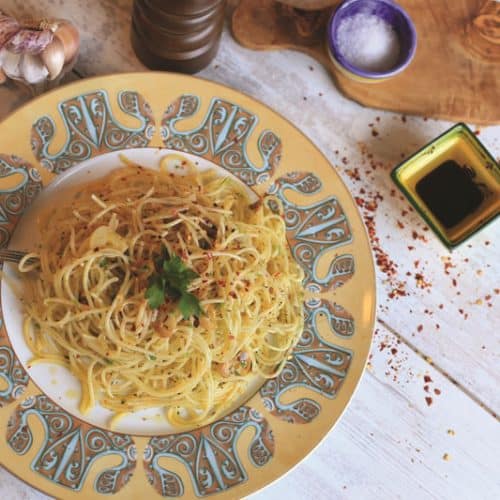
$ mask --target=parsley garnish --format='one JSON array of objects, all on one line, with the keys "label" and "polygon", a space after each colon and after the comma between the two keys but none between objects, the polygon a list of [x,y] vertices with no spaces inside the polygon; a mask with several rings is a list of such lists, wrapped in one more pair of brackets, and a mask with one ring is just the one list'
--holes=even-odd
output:
[{"label": "parsley garnish", "polygon": [[149,305],[152,309],[156,309],[165,303],[165,297],[170,297],[178,301],[178,306],[185,320],[192,316],[198,317],[203,311],[197,297],[193,294],[187,291],[191,282],[199,276],[196,272],[186,266],[179,256],[175,255],[171,258],[166,247],[162,247],[162,253],[155,261],[155,273],[150,276],[145,296],[148,300]]}]

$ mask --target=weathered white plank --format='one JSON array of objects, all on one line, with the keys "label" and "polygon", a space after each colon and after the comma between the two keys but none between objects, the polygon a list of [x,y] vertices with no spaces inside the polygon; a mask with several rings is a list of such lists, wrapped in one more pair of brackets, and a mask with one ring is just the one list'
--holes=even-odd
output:
[{"label": "weathered white plank", "polygon": [[[351,404],[338,424],[314,453],[284,478],[261,492],[251,496],[252,500],[283,498],[290,500],[321,499],[395,499],[422,498],[451,500],[459,498],[479,500],[500,497],[500,481],[497,471],[497,459],[500,452],[500,440],[497,421],[473,402],[460,390],[403,344],[399,344],[396,337],[379,325],[372,348],[373,357]],[[11,499],[46,499],[0,468],[0,496]],[[432,403],[429,407],[424,397],[433,397]],[[441,393],[437,396],[433,389],[438,389]],[[429,393],[423,390],[427,384]],[[136,473],[142,473],[139,465]]]}]

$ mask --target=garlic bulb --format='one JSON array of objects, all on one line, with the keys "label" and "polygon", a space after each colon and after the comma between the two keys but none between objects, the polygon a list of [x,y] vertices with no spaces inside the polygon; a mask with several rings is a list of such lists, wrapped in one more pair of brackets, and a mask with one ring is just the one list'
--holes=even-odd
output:
[{"label": "garlic bulb", "polygon": [[41,59],[48,71],[50,80],[54,80],[61,72],[63,68],[65,61],[65,55],[64,46],[60,39],[55,36],[52,41],[45,49],[40,55]]},{"label": "garlic bulb", "polygon": [[75,61],[78,52],[80,39],[76,27],[68,21],[64,20],[18,21],[14,18],[6,15],[0,11],[0,84],[4,82],[6,77],[29,84],[33,92],[38,92],[46,88],[49,81],[57,82],[63,74],[71,68]]}]

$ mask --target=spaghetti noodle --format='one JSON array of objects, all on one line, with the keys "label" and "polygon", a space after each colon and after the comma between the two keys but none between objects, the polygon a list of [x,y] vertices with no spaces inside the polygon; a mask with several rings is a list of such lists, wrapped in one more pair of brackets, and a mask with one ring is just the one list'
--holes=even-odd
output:
[{"label": "spaghetti noodle", "polygon": [[[19,266],[27,285],[26,313],[24,335],[34,357],[30,364],[42,362],[58,363],[68,367],[81,383],[82,393],[79,410],[86,414],[98,403],[114,412],[117,418],[129,412],[154,407],[164,407],[168,421],[177,426],[202,425],[221,415],[256,375],[271,379],[279,373],[303,330],[303,272],[288,250],[283,217],[269,208],[265,199],[252,203],[243,187],[229,177],[222,178],[213,171],[199,172],[185,160],[168,161],[164,163],[183,169],[182,176],[163,168],[157,171],[131,165],[117,169],[103,179],[84,186],[72,193],[68,202],[51,211],[40,223],[41,240],[38,252],[28,254]],[[162,247],[172,256],[178,256],[194,277],[187,290],[199,301],[203,314],[185,319],[173,297],[166,296],[163,304],[154,310],[148,302],[146,291]],[[28,258],[39,257],[39,271],[30,273]]]}]

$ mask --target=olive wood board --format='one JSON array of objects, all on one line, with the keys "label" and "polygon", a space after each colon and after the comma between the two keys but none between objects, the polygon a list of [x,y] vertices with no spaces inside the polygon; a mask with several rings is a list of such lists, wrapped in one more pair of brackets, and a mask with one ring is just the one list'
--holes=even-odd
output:
[{"label": "olive wood board", "polygon": [[338,2],[327,0],[316,4],[331,6],[317,10],[309,10],[314,1],[287,0],[283,3],[272,0],[241,0],[232,15],[232,32],[237,41],[248,48],[259,50],[295,49],[307,53],[330,70],[337,86],[342,93],[365,106],[455,121],[464,121],[480,125],[500,123],[500,3],[493,0],[456,0],[449,2],[442,0],[403,0],[399,2],[415,23],[418,38],[416,55],[409,67],[397,76],[380,82],[371,84],[356,82],[342,74],[330,60],[326,43],[326,32],[328,20]]}]

